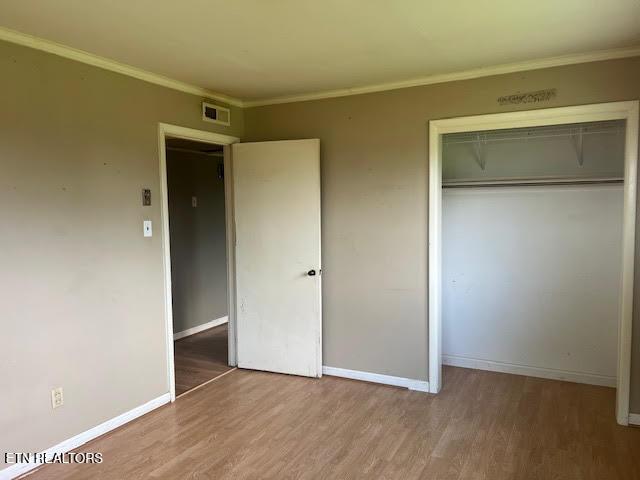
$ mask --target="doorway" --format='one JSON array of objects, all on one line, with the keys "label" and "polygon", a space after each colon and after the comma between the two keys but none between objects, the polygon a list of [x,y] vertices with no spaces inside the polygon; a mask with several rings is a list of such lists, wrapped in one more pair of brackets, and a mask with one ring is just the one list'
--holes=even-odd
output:
[{"label": "doorway", "polygon": [[[158,131],[160,164],[165,320],[168,385],[171,401],[176,399],[174,340],[174,314],[168,172],[167,161],[169,149],[182,149],[187,145],[193,147],[193,143],[170,141],[176,139],[206,145],[194,147],[219,158],[222,145],[227,286],[227,337],[228,359],[227,366],[320,378],[322,370],[322,342],[320,226],[320,144],[318,139],[306,139],[238,144],[239,138],[160,123]],[[190,192],[182,206],[195,209],[200,203]],[[210,333],[223,341],[225,332]]]},{"label": "doorway", "polygon": [[[629,399],[633,278],[635,239],[638,135],[638,102],[617,102],[605,104],[536,110],[432,121],[429,125],[430,144],[429,161],[430,186],[429,190],[429,365],[430,389],[434,394],[440,390],[442,383],[441,371],[443,360],[442,335],[443,297],[444,292],[442,270],[443,248],[442,238],[443,228],[442,214],[443,204],[443,148],[445,135],[478,133],[491,131],[506,134],[518,129],[540,127],[548,129],[566,129],[572,125],[582,125],[588,122],[604,122],[619,121],[623,126],[624,140],[621,149],[621,178],[617,179],[610,175],[598,180],[623,181],[621,198],[617,199],[616,186],[608,186],[604,189],[581,189],[581,200],[590,201],[599,196],[601,200],[606,197],[614,204],[622,203],[621,230],[618,240],[618,266],[614,269],[616,278],[608,279],[621,289],[617,304],[615,355],[616,416],[619,424],[627,425],[629,421]],[[482,153],[481,137],[477,137],[480,142],[475,147],[475,162],[483,171],[486,166]],[[574,145],[577,156],[582,150],[581,139],[576,136]],[[533,211],[541,207],[533,203],[521,206]],[[503,181],[513,181],[514,185],[521,181],[518,174]],[[510,209],[518,203],[512,198],[507,204]],[[576,203],[576,209],[585,207],[581,201]],[[550,201],[550,196],[544,195],[545,202]],[[572,273],[566,267],[563,273]]]},{"label": "doorway", "polygon": [[228,365],[228,299],[226,244],[224,173],[224,160],[223,145],[178,138],[165,139],[171,259],[171,276],[176,396],[180,395],[216,378],[231,369]]},{"label": "doorway", "polygon": [[234,137],[164,124],[159,124],[159,133],[165,289],[165,309],[167,360],[167,375],[171,400],[215,379],[231,370],[235,365],[235,331],[233,321],[234,302],[233,263],[234,253],[229,240],[232,234],[230,193],[225,171],[230,165],[228,146],[239,140]]}]

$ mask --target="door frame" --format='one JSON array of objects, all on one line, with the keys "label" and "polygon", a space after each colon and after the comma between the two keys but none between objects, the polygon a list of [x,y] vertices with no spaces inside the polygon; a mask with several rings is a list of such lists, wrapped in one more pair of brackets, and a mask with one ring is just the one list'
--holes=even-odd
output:
[{"label": "door frame", "polygon": [[428,281],[429,387],[431,393],[439,393],[442,382],[442,169],[442,138],[444,134],[484,130],[492,130],[611,120],[626,120],[624,183],[623,230],[620,308],[618,323],[616,417],[619,425],[629,425],[629,414],[632,337],[632,322],[635,246],[638,155],[639,101],[627,101],[470,116],[428,121],[429,147],[428,264]]},{"label": "door frame", "polygon": [[233,245],[234,233],[232,183],[231,145],[240,141],[237,137],[163,123],[158,123],[158,144],[160,175],[160,189],[163,261],[164,295],[165,344],[167,356],[167,380],[171,401],[175,401],[175,377],[171,275],[170,241],[168,195],[166,151],[166,138],[173,138],[185,139],[224,146],[224,173],[227,273],[228,340],[229,366],[236,366],[235,294],[235,261]]}]

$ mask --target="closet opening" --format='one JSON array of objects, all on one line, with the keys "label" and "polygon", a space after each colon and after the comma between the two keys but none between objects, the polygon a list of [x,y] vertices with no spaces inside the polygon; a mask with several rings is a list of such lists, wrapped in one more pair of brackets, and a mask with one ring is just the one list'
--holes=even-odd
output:
[{"label": "closet opening", "polygon": [[436,394],[442,386],[442,365],[470,368],[616,388],[616,415],[618,423],[628,425],[635,240],[638,140],[638,102],[611,103],[430,121],[429,284],[429,390]]},{"label": "closet opening", "polygon": [[611,121],[447,134],[443,136],[442,279],[443,364],[614,387],[616,380],[622,237],[625,121]]}]

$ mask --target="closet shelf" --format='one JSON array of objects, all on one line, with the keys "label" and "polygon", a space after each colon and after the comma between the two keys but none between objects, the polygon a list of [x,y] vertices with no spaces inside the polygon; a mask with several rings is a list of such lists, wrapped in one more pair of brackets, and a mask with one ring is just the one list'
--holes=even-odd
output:
[{"label": "closet shelf", "polygon": [[552,177],[548,178],[505,178],[501,179],[493,178],[468,180],[442,181],[442,188],[490,187],[495,187],[504,186],[508,187],[521,186],[558,185],[578,185],[601,184],[621,184],[625,181],[623,177],[600,177],[596,178],[580,177]]},{"label": "closet shelf", "polygon": [[539,127],[495,130],[478,132],[468,132],[447,134],[443,136],[443,145],[466,144],[489,143],[493,142],[527,140],[561,137],[573,138],[577,135],[610,134],[616,134],[620,135],[624,134],[625,126],[618,121],[612,121],[608,122],[597,122],[585,124],[578,124],[556,125],[545,127]]}]

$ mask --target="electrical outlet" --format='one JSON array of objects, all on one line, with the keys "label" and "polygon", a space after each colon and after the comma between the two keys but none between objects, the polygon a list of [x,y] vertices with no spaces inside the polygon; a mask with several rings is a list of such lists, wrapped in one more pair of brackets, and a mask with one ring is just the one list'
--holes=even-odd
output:
[{"label": "electrical outlet", "polygon": [[59,387],[52,390],[51,391],[51,396],[52,408],[57,408],[63,405],[64,404],[63,391],[63,387]]}]

